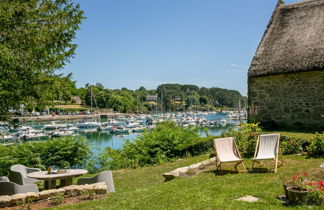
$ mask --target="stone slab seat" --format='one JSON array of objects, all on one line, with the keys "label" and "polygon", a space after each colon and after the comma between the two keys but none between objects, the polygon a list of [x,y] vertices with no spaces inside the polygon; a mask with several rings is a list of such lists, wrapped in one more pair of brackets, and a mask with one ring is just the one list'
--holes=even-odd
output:
[{"label": "stone slab seat", "polygon": [[9,182],[9,178],[5,176],[0,176],[0,182]]},{"label": "stone slab seat", "polygon": [[40,181],[40,180],[35,179],[31,178],[28,178],[27,175],[29,173],[41,171],[39,168],[30,168],[20,164],[15,164],[17,165],[13,165],[10,167],[9,176],[10,181],[20,185],[33,184]]},{"label": "stone slab seat", "polygon": [[0,195],[11,195],[24,193],[33,192],[39,192],[39,190],[36,184],[31,184],[21,185],[11,182],[0,182]]},{"label": "stone slab seat", "polygon": [[108,189],[108,192],[115,192],[115,190],[112,173],[111,171],[104,171],[102,172],[101,172],[96,176],[88,178],[89,177],[83,177],[78,179],[77,184],[79,185],[92,184],[96,183],[103,182],[105,183]]}]

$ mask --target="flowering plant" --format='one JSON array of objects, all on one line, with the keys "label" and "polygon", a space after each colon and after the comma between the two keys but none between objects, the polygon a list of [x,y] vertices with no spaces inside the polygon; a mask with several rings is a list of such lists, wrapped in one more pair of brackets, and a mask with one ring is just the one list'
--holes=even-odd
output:
[{"label": "flowering plant", "polygon": [[308,191],[307,198],[308,204],[312,204],[319,205],[324,201],[324,168],[319,168],[321,169],[315,169],[307,173],[306,172],[298,173],[294,175],[284,182],[285,185],[291,187],[295,190],[300,191]]},{"label": "flowering plant", "polygon": [[320,192],[324,193],[324,181],[317,181],[315,182],[309,182],[308,184],[311,191],[316,191],[316,190]]},{"label": "flowering plant", "polygon": [[307,186],[306,188],[308,182],[309,174],[305,172],[301,173],[298,173],[287,179],[284,183],[287,186],[294,187],[294,189],[299,190],[307,190]]},{"label": "flowering plant", "polygon": [[308,195],[308,203],[311,204],[321,205],[324,201],[324,169],[318,169],[320,170],[316,170],[311,173],[311,179],[307,184],[307,188],[309,192]]}]

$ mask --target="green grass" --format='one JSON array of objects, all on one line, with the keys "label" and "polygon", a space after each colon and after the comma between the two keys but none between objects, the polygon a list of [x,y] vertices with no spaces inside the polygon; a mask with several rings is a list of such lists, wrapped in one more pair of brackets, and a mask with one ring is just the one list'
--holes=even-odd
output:
[{"label": "green grass", "polygon": [[90,108],[82,105],[71,104],[73,105],[56,105],[55,108],[58,108],[63,110],[72,111],[85,111],[89,109]]},{"label": "green grass", "polygon": [[[189,178],[177,178],[168,182],[164,182],[163,173],[171,170],[207,159],[209,155],[202,155],[196,157],[184,159],[158,166],[133,169],[126,169],[113,172],[116,190],[116,192],[108,194],[106,198],[98,200],[80,203],[68,206],[57,207],[52,209],[154,209],[305,209],[305,206],[284,206],[277,198],[276,196],[284,194],[282,184],[283,179],[292,175],[297,172],[313,168],[318,168],[320,164],[324,162],[324,158],[320,159],[306,158],[302,156],[284,156],[285,165],[279,168],[277,174],[271,173],[247,173],[220,175],[215,175],[215,167],[209,170],[196,176]],[[241,201],[236,201],[235,199],[247,195],[252,195],[262,199],[256,203],[248,203]],[[246,167],[251,167],[251,161],[245,160]],[[320,207],[312,206],[311,209],[320,209]]]},{"label": "green grass", "polygon": [[[316,132],[310,132],[312,131],[307,132],[303,131],[297,132],[299,131],[266,131],[264,132],[271,133],[280,133],[281,136],[293,137],[298,138],[312,138],[316,136]],[[319,133],[321,133],[320,131]]]}]

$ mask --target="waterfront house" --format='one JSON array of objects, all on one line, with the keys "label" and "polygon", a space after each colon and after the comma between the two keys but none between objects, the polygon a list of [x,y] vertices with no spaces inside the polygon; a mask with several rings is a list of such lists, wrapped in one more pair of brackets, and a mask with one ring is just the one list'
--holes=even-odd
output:
[{"label": "waterfront house", "polygon": [[321,129],[324,128],[324,26],[324,0],[306,0],[295,3],[287,4],[283,1],[279,0],[257,50],[248,72],[248,84],[249,122],[261,122],[262,126],[277,128],[290,128],[294,129],[309,128]]},{"label": "waterfront house", "polygon": [[149,102],[156,102],[157,100],[157,95],[149,95],[146,97],[146,101]]}]

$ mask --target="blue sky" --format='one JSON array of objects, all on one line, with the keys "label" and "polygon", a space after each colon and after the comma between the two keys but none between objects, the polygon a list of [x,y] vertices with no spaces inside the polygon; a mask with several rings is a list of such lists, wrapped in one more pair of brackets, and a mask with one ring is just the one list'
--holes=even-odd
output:
[{"label": "blue sky", "polygon": [[[87,83],[94,84],[98,82],[111,89],[126,87],[130,89],[136,89],[142,86],[152,90],[162,83],[194,84],[203,87],[218,87],[237,90],[247,96],[247,71],[277,1],[273,0],[262,1],[258,0],[228,0],[224,1],[216,0],[73,0],[81,5],[86,17],[82,24],[75,41],[78,45],[75,56],[62,72],[72,72],[79,88]],[[291,0],[285,3],[297,2]]]}]

